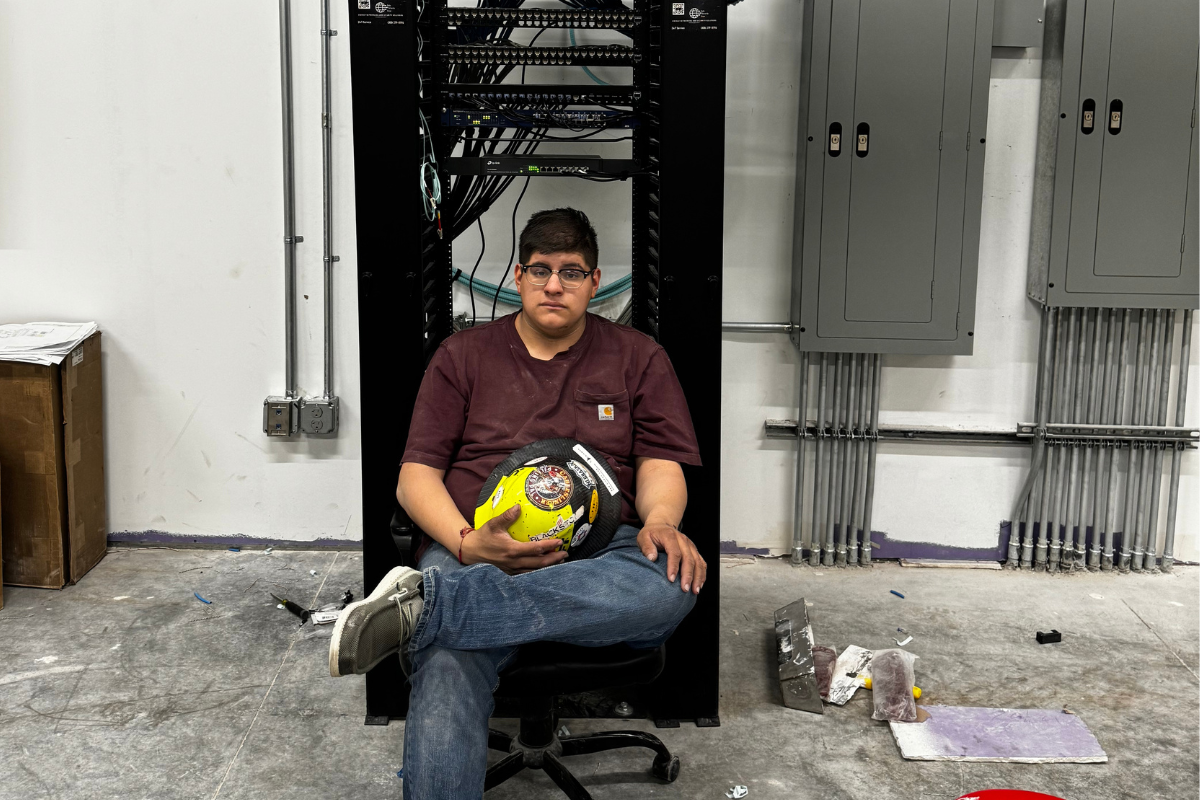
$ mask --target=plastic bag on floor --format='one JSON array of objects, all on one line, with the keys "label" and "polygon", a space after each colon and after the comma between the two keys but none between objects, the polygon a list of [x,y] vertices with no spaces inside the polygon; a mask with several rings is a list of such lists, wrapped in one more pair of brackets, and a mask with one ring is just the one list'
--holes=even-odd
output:
[{"label": "plastic bag on floor", "polygon": [[915,722],[917,718],[916,704],[912,693],[915,680],[913,663],[916,657],[907,651],[896,649],[886,649],[874,652],[871,663],[871,675],[874,710],[872,719],[902,722]]},{"label": "plastic bag on floor", "polygon": [[834,664],[837,658],[836,650],[825,646],[813,645],[812,650],[817,687],[821,698],[827,701],[832,681]]}]

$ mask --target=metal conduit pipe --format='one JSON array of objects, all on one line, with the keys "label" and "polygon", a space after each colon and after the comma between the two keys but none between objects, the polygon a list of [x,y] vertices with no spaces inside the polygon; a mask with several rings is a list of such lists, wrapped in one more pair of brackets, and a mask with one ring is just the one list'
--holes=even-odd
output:
[{"label": "metal conduit pipe", "polygon": [[819,373],[818,412],[816,423],[817,435],[814,477],[814,493],[809,562],[812,567],[820,566],[824,527],[822,523],[822,502],[825,495],[825,484],[826,478],[824,445],[826,436],[825,419],[825,407],[827,392],[828,354],[822,353]]},{"label": "metal conduit pipe", "polygon": [[[1118,565],[1121,572],[1129,572],[1136,521],[1138,483],[1140,460],[1140,449],[1135,442],[1131,442],[1126,477],[1126,484],[1122,544]],[[1138,325],[1134,335],[1137,353],[1134,371],[1134,391],[1130,414],[1131,424],[1144,424],[1143,418],[1145,405],[1144,395],[1146,386],[1148,341],[1147,324],[1147,311],[1141,310],[1138,316]]]},{"label": "metal conduit pipe", "polygon": [[843,393],[844,375],[849,371],[844,369],[844,356],[840,352],[836,358],[836,364],[832,411],[832,439],[830,443],[830,456],[831,466],[828,480],[829,488],[826,511],[826,526],[825,533],[826,547],[823,560],[824,567],[834,567],[835,551],[835,527],[840,498],[838,494],[839,484],[837,479],[840,474],[841,456],[841,440],[840,436],[841,416],[844,392]]},{"label": "metal conduit pipe", "polygon": [[870,430],[867,459],[867,465],[862,532],[862,549],[861,562],[863,566],[870,566],[872,557],[871,531],[876,464],[877,446],[879,430],[880,387],[882,354],[872,354],[872,392]]},{"label": "metal conduit pipe", "polygon": [[[1079,442],[1080,484],[1072,515],[1076,526],[1070,545],[1070,554],[1063,550],[1063,557],[1070,559],[1070,570],[1083,570],[1087,565],[1087,532],[1089,519],[1087,519],[1087,494],[1091,491],[1092,442],[1085,440]],[[1079,388],[1082,404],[1079,420],[1090,425],[1096,424],[1096,375],[1099,371],[1100,349],[1100,308],[1092,308],[1087,311],[1086,359],[1080,359],[1086,366],[1080,370],[1082,378]]]},{"label": "metal conduit pipe", "polygon": [[839,493],[839,518],[836,530],[836,565],[845,567],[848,561],[847,548],[849,541],[848,520],[852,503],[851,476],[854,458],[854,430],[857,423],[856,413],[856,401],[858,389],[860,354],[850,354],[850,366],[847,377],[846,414],[845,429],[849,438],[845,438],[842,445],[843,454]]},{"label": "metal conduit pipe", "polygon": [[[1077,511],[1079,498],[1079,472],[1081,461],[1081,442],[1072,442],[1070,448],[1070,463],[1064,519],[1065,524],[1062,549],[1059,554],[1059,568],[1064,569],[1071,569],[1076,536],[1075,532],[1078,515]],[[1087,399],[1084,393],[1087,378],[1086,369],[1089,346],[1089,309],[1080,309],[1079,332],[1079,339],[1077,343],[1078,359],[1073,380],[1072,396],[1074,400],[1070,418],[1073,423],[1083,423]]]},{"label": "metal conduit pipe", "polygon": [[[1048,494],[1043,499],[1049,511],[1041,523],[1045,531],[1046,551],[1038,567],[1051,569],[1051,558],[1060,533],[1061,519],[1059,511],[1062,501],[1062,486],[1059,478],[1068,457],[1064,441],[1052,442],[1052,458],[1048,460],[1045,488]],[[1067,379],[1069,372],[1067,357],[1072,338],[1071,311],[1063,308],[1060,312],[1055,382],[1049,419],[1051,423],[1063,423],[1066,418],[1065,406],[1068,402]]]},{"label": "metal conduit pipe", "polygon": [[[1090,529],[1094,550],[1098,528],[1094,502],[1089,502],[1098,487],[1099,448],[1087,441],[1084,453],[1083,468],[1083,486],[1080,494],[1077,515],[1080,531],[1074,550],[1073,569],[1083,569],[1087,567],[1088,533]],[[1103,358],[1107,330],[1108,310],[1097,308],[1095,313],[1091,363],[1091,374],[1088,383],[1089,396],[1086,420],[1088,424],[1101,424],[1102,395],[1105,372]]]},{"label": "metal conduit pipe", "polygon": [[[1112,464],[1108,457],[1113,451],[1107,443],[1102,443],[1097,452],[1096,478],[1093,507],[1093,539],[1088,558],[1088,568],[1094,571],[1099,569],[1102,551],[1101,542],[1104,536],[1108,494],[1101,487],[1107,485],[1106,463]],[[1116,379],[1114,360],[1119,319],[1116,308],[1107,312],[1107,340],[1105,344],[1105,366],[1101,387],[1100,424],[1111,424],[1115,421],[1112,415],[1116,390]]]},{"label": "metal conduit pipe", "polygon": [[[1119,469],[1120,443],[1114,443],[1110,459],[1106,523],[1101,562],[1101,569],[1105,571],[1113,569],[1114,564],[1114,548],[1118,509],[1120,467]],[[1118,386],[1113,410],[1112,425],[1123,420],[1126,396],[1130,377],[1127,370],[1128,364],[1129,341],[1132,333],[1132,314],[1130,309],[1124,309],[1122,316],[1122,331],[1121,342],[1118,354],[1118,366],[1115,377]]]},{"label": "metal conduit pipe", "polygon": [[279,0],[281,79],[283,157],[285,308],[285,391],[287,399],[294,399],[298,396],[296,374],[296,244],[303,239],[295,234],[295,185],[291,38],[290,0]]},{"label": "metal conduit pipe", "polygon": [[[1166,572],[1171,572],[1173,568],[1173,551],[1180,482],[1180,461],[1184,443],[1176,443],[1172,452],[1171,480],[1168,501],[1167,520],[1161,569]],[[1176,428],[1184,425],[1190,356],[1190,349],[1193,320],[1193,309],[1184,310],[1181,336],[1180,361],[1175,417]]]},{"label": "metal conduit pipe", "polygon": [[[1046,562],[1053,492],[1053,468],[1057,447],[1048,440],[1045,445],[1045,451],[1037,532],[1036,547],[1029,562],[1023,555],[1022,566],[1037,568],[1043,567]],[[1047,423],[1054,422],[1057,418],[1056,411],[1061,391],[1058,386],[1058,374],[1062,371],[1060,367],[1064,360],[1063,337],[1059,335],[1058,330],[1063,315],[1061,309],[1054,309],[1051,316],[1050,347],[1052,351],[1049,357],[1051,366],[1047,376],[1048,385],[1044,417]]]},{"label": "metal conduit pipe", "polygon": [[[1147,495],[1151,481],[1150,470],[1154,463],[1153,452],[1147,447],[1143,447],[1140,456],[1140,465],[1136,498],[1134,541],[1130,568],[1136,572],[1142,569],[1144,558],[1144,550],[1148,538],[1147,523],[1149,500]],[[1148,347],[1150,352],[1149,363],[1145,378],[1146,386],[1143,397],[1143,409],[1141,424],[1151,425],[1156,416],[1159,382],[1163,314],[1161,308],[1154,311],[1154,323],[1152,337]]]},{"label": "metal conduit pipe", "polygon": [[321,11],[321,25],[322,47],[321,60],[322,106],[323,219],[324,313],[324,343],[323,398],[328,399],[333,397],[332,334],[332,291],[333,287],[332,266],[340,257],[333,255],[332,209],[333,202],[332,169],[331,91],[330,68],[330,39],[337,33],[330,28],[329,0],[322,0]]},{"label": "metal conduit pipe", "polygon": [[[1164,448],[1162,444],[1156,444],[1153,453],[1153,467],[1151,471],[1150,506],[1143,569],[1150,571],[1157,571],[1158,552],[1158,533],[1162,471],[1164,456]],[[1163,347],[1160,365],[1158,397],[1158,407],[1154,425],[1165,426],[1167,422],[1173,345],[1176,313],[1172,308],[1165,315]]]},{"label": "metal conduit pipe", "polygon": [[849,527],[848,544],[848,563],[858,565],[860,549],[859,542],[861,514],[863,503],[862,493],[865,483],[865,475],[866,439],[868,435],[869,419],[868,395],[870,390],[870,354],[861,354],[861,363],[857,437],[853,443],[855,458],[855,465],[853,481],[853,493],[849,519],[846,521]]},{"label": "metal conduit pipe", "polygon": [[795,505],[792,554],[791,561],[794,566],[800,565],[803,560],[804,481],[805,473],[805,460],[808,401],[809,352],[802,352],[798,380],[798,418],[802,423],[802,429],[798,431],[797,446]]},{"label": "metal conduit pipe", "polygon": [[722,323],[722,331],[737,333],[775,333],[790,334],[793,327],[791,323],[750,322],[726,321]]},{"label": "metal conduit pipe", "polygon": [[[1042,496],[1040,478],[1047,452],[1047,446],[1043,435],[1048,415],[1048,406],[1052,383],[1052,371],[1054,351],[1054,325],[1057,318],[1056,312],[1047,307],[1043,307],[1038,363],[1035,415],[1039,434],[1034,441],[1029,474],[1022,490],[1012,517],[1016,530],[1010,530],[1008,566],[1013,569],[1032,566],[1034,535],[1034,523],[1038,520]],[[1023,540],[1019,539],[1021,531],[1017,521],[1023,517],[1019,510],[1023,503],[1025,507]]]},{"label": "metal conduit pipe", "polygon": [[[1061,543],[1065,536],[1064,529],[1067,523],[1068,484],[1069,472],[1068,465],[1071,460],[1071,446],[1065,443],[1057,460],[1053,502],[1054,512],[1053,525],[1050,530],[1050,544],[1047,567],[1051,572],[1058,571],[1061,553]],[[1059,408],[1059,422],[1072,422],[1075,372],[1075,362],[1079,337],[1078,332],[1079,308],[1071,308],[1069,314],[1069,321],[1066,333],[1066,362],[1062,377],[1063,391]]]},{"label": "metal conduit pipe", "polygon": [[[1037,435],[1034,440],[1031,452],[1030,467],[1027,477],[1017,497],[1012,514],[1007,556],[1005,564],[1006,569],[1015,569],[1019,567],[1022,536],[1028,542],[1033,516],[1032,511],[1036,503],[1033,490],[1036,485],[1044,446],[1043,436]],[[1047,346],[1046,339],[1049,327],[1049,308],[1043,305],[1040,324],[1039,349],[1037,363],[1034,418],[1039,429],[1043,427],[1044,423],[1040,415],[1041,400],[1045,379],[1045,366]]]}]

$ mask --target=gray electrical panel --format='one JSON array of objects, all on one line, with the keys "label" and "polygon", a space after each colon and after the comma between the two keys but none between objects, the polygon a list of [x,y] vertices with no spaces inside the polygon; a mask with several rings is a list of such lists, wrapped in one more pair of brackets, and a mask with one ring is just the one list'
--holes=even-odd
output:
[{"label": "gray electrical panel", "polygon": [[1043,0],[995,0],[995,7],[992,44],[996,47],[1030,48],[1041,46],[1043,41]]},{"label": "gray electrical panel", "polygon": [[972,344],[994,6],[991,0],[804,0],[804,7],[793,263],[792,340],[804,351],[940,354],[971,354]]},{"label": "gray electrical panel", "polygon": [[1089,307],[1196,308],[1200,286],[1200,237],[1198,233],[1197,68],[1200,45],[1200,5],[1194,0],[1049,0],[1045,12],[1043,78],[1030,257],[1029,296],[1050,306]]}]

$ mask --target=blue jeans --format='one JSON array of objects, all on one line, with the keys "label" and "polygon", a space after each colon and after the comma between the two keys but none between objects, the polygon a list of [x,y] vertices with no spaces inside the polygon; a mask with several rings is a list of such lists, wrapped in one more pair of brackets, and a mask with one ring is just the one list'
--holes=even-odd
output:
[{"label": "blue jeans", "polygon": [[412,666],[410,704],[404,732],[404,798],[408,800],[451,800],[482,797],[487,761],[487,730],[499,674],[516,653],[518,645],[545,640],[597,647],[624,642],[643,649],[662,645],[694,605],[696,596],[667,581],[665,552],[650,562],[636,545],[637,528],[623,524],[607,547],[591,559],[572,561],[513,576],[487,563],[465,567],[442,546],[434,542],[419,561],[424,577],[425,606],[409,646]]}]

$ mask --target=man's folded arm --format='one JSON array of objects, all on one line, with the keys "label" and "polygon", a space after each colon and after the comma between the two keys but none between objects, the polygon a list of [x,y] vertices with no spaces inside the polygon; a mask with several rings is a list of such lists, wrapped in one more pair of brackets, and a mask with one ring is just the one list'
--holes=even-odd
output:
[{"label": "man's folded arm", "polygon": [[444,485],[445,470],[412,461],[402,464],[396,492],[397,500],[417,526],[428,535],[453,553],[457,553],[460,542],[459,532],[470,523],[462,515]]}]

